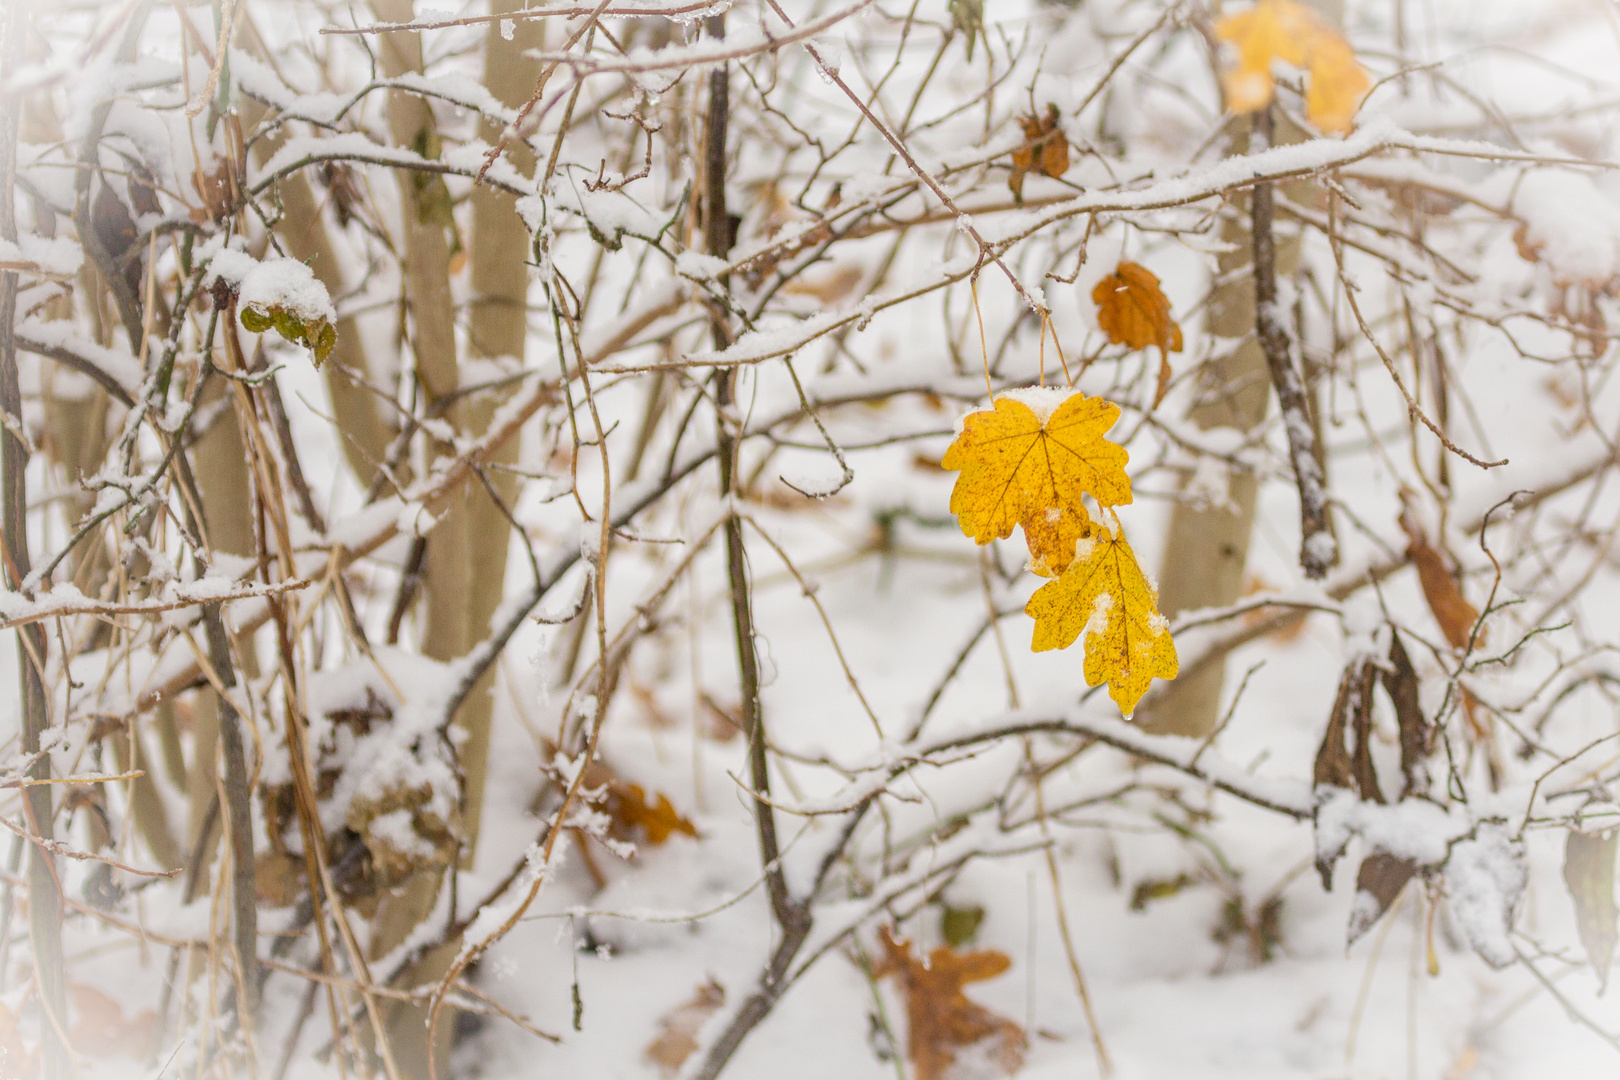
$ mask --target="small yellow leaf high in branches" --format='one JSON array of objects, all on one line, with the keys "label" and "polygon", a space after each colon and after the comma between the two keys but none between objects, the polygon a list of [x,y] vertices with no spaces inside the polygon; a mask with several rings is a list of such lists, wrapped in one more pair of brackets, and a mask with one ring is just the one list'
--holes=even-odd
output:
[{"label": "small yellow leaf high in branches", "polygon": [[1033,571],[1050,577],[1060,573],[1072,560],[1077,540],[1093,531],[1081,495],[1090,494],[1102,508],[1131,503],[1132,496],[1126,472],[1127,451],[1102,437],[1120,415],[1118,405],[1074,391],[1032,389],[996,398],[993,409],[973,412],[964,418],[960,434],[942,459],[944,469],[962,470],[951,495],[950,510],[958,516],[963,532],[980,544],[1009,536],[1015,526],[1023,527]]},{"label": "small yellow leaf high in branches", "polygon": [[1271,66],[1278,61],[1309,71],[1310,84],[1306,94],[1306,114],[1323,132],[1348,132],[1361,99],[1370,87],[1369,79],[1357,61],[1350,45],[1306,6],[1294,0],[1260,0],[1252,8],[1222,19],[1215,27],[1216,36],[1236,46],[1239,62],[1222,77],[1227,105],[1235,113],[1252,113],[1268,106],[1275,92]]},{"label": "small yellow leaf high in branches", "polygon": [[1067,647],[1083,634],[1084,673],[1088,686],[1108,682],[1110,695],[1128,718],[1155,677],[1172,680],[1178,673],[1178,660],[1167,622],[1157,609],[1157,593],[1140,568],[1115,516],[1111,525],[1099,524],[1092,537],[1081,541],[1072,562],[1057,580],[1047,583],[1032,596],[1025,610],[1036,622],[1032,644],[1034,652]]}]

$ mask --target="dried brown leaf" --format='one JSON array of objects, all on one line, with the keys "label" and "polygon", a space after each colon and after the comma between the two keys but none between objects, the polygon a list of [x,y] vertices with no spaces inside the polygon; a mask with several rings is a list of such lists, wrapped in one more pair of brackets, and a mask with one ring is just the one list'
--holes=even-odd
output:
[{"label": "dried brown leaf", "polygon": [[908,1055],[914,1067],[914,1080],[944,1080],[960,1049],[987,1042],[997,1065],[1010,1076],[1022,1065],[1027,1040],[1022,1027],[968,999],[961,989],[968,983],[990,979],[1008,970],[1011,962],[1007,955],[993,949],[962,953],[944,946],[934,949],[925,962],[912,956],[909,941],[896,941],[885,927],[880,938],[885,953],[874,967],[874,976],[895,975],[906,996],[908,1023]]},{"label": "dried brown leaf", "polygon": [[1061,177],[1070,167],[1070,151],[1066,136],[1059,125],[1060,114],[1056,105],[1049,104],[1045,116],[1028,115],[1019,117],[1026,144],[1013,153],[1009,186],[1017,201],[1022,202],[1022,189],[1025,176],[1036,171],[1053,178]]},{"label": "dried brown leaf", "polygon": [[610,783],[606,810],[614,822],[616,832],[627,834],[633,829],[639,827],[650,845],[657,846],[665,843],[672,834],[678,832],[695,838],[698,834],[695,825],[676,811],[667,795],[656,792],[656,802],[650,802],[644,789],[638,784],[615,779]]},{"label": "dried brown leaf", "polygon": [[1401,765],[1404,780],[1403,797],[1422,790],[1427,786],[1423,763],[1433,749],[1434,730],[1423,713],[1419,697],[1419,678],[1398,633],[1392,630],[1388,669],[1381,672],[1382,683],[1393,704],[1398,723]]},{"label": "dried brown leaf", "polygon": [[1098,308],[1099,325],[1113,343],[1136,349],[1155,347],[1178,353],[1183,347],[1182,331],[1171,315],[1169,302],[1156,275],[1137,263],[1125,259],[1119,263],[1114,272],[1102,278],[1093,289],[1092,298]]},{"label": "dried brown leaf", "polygon": [[[1313,769],[1313,784],[1316,789],[1335,788],[1357,792],[1363,799],[1371,796],[1362,788],[1371,772],[1370,790],[1382,801],[1369,753],[1364,755],[1364,739],[1370,728],[1373,681],[1376,673],[1370,657],[1358,656],[1347,665],[1342,675],[1327,727],[1315,758]],[[1333,868],[1345,849],[1341,841],[1336,847],[1325,849],[1318,845],[1316,865],[1325,888],[1331,888]]]},{"label": "dried brown leaf", "polygon": [[1382,804],[1386,802],[1373,760],[1371,747],[1372,739],[1373,694],[1376,683],[1377,672],[1371,657],[1362,659],[1359,681],[1352,689],[1353,698],[1349,703],[1353,745],[1351,765],[1357,789],[1362,800]]},{"label": "dried brown leaf", "polygon": [[[1464,596],[1449,569],[1447,560],[1440,550],[1431,544],[1413,514],[1407,511],[1402,513],[1400,521],[1409,538],[1408,557],[1417,570],[1426,600],[1448,642],[1456,649],[1467,648],[1480,613]],[[1482,643],[1484,635],[1482,630],[1478,640]]]},{"label": "dried brown leaf", "polygon": [[644,1050],[645,1059],[658,1066],[663,1076],[674,1076],[697,1046],[697,1034],[710,1017],[725,1001],[725,992],[720,983],[711,979],[698,987],[692,998],[672,1009],[659,1020],[660,1032]]},{"label": "dried brown leaf", "polygon": [[1183,348],[1183,331],[1171,316],[1169,303],[1155,274],[1138,264],[1127,260],[1119,263],[1114,272],[1101,279],[1093,289],[1092,298],[1098,309],[1098,324],[1113,344],[1123,344],[1132,349],[1159,348],[1161,360],[1153,406],[1157,407],[1167,392],[1173,373],[1167,357],[1170,352],[1180,352]]},{"label": "dried brown leaf", "polygon": [[1357,888],[1350,915],[1346,944],[1352,944],[1367,932],[1388,910],[1407,883],[1416,874],[1417,864],[1410,859],[1401,859],[1382,851],[1374,851],[1363,860],[1357,875]]},{"label": "dried brown leaf", "polygon": [[1315,758],[1312,781],[1316,787],[1335,787],[1360,792],[1359,784],[1348,740],[1357,713],[1371,709],[1371,687],[1372,667],[1365,657],[1358,657],[1347,666],[1342,674],[1327,728]]}]

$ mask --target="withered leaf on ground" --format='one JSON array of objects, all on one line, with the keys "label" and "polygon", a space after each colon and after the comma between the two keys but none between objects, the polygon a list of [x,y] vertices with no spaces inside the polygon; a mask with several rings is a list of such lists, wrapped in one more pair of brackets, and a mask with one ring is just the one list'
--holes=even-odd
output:
[{"label": "withered leaf on ground", "polygon": [[[640,838],[653,847],[663,844],[676,832],[695,838],[699,835],[695,825],[677,811],[667,795],[657,791],[650,800],[643,785],[628,780],[618,773],[605,761],[598,759],[587,765],[584,782],[589,798],[608,818],[607,836],[616,841],[631,841]],[[560,798],[561,788],[552,780],[536,796],[533,806],[538,810],[547,798]],[[549,753],[553,745],[548,739],[544,744]],[[709,701],[709,707],[719,712],[719,706]]]},{"label": "withered leaf on ground", "polygon": [[925,962],[912,956],[909,941],[897,941],[885,927],[879,937],[885,952],[874,967],[874,977],[894,976],[905,994],[908,1020],[908,1054],[914,1069],[914,1080],[944,1080],[960,1049],[985,1043],[997,1065],[1009,1076],[1022,1065],[1027,1042],[1023,1028],[965,997],[962,988],[968,983],[990,979],[1006,971],[1011,963],[1006,954],[993,950],[960,953],[944,946],[932,950]]},{"label": "withered leaf on ground", "polygon": [[1578,931],[1589,960],[1602,985],[1606,984],[1617,940],[1617,923],[1620,919],[1615,897],[1616,844],[1620,841],[1620,830],[1613,830],[1597,835],[1571,829],[1566,842],[1563,877],[1576,909]]},{"label": "withered leaf on ground", "polygon": [[667,1077],[675,1075],[697,1046],[697,1035],[707,1020],[725,1001],[725,992],[720,983],[712,978],[698,987],[692,998],[672,1009],[659,1020],[659,1033],[644,1050],[645,1058],[657,1066],[662,1074]]},{"label": "withered leaf on ground", "polygon": [[1411,860],[1398,858],[1383,851],[1375,851],[1364,858],[1357,875],[1357,889],[1352,905],[1347,934],[1347,945],[1353,944],[1387,912],[1401,891],[1416,873],[1417,865]]}]

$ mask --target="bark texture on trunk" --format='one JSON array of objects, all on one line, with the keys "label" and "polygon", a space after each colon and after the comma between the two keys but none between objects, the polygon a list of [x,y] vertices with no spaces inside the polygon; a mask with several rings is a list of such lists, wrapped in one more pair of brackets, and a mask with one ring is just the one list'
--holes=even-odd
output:
[{"label": "bark texture on trunk", "polygon": [[[1209,302],[1206,328],[1214,337],[1242,342],[1229,354],[1208,364],[1199,400],[1187,417],[1202,430],[1228,426],[1246,433],[1261,427],[1269,414],[1272,391],[1266,356],[1256,333],[1257,316],[1252,265],[1253,242],[1249,226],[1249,198],[1244,196],[1234,200],[1239,211],[1224,218],[1220,234],[1226,248],[1216,257],[1220,284]],[[1253,473],[1230,473],[1225,504],[1203,506],[1184,500],[1174,504],[1159,578],[1161,611],[1169,618],[1182,611],[1230,604],[1241,598],[1257,503],[1258,483]],[[1207,736],[1218,722],[1225,679],[1225,664],[1215,664],[1173,682],[1155,707],[1142,713],[1140,723],[1149,732]],[[1287,237],[1275,241],[1275,271],[1278,278],[1290,278],[1298,268],[1300,249],[1297,238]],[[1331,26],[1343,25],[1343,0],[1306,0]],[[1248,152],[1248,117],[1236,117],[1229,125],[1232,154]],[[1290,198],[1316,200],[1316,185],[1304,182],[1282,186]],[[1274,137],[1277,144],[1299,142],[1304,134],[1288,123],[1278,123]]]},{"label": "bark texture on trunk", "polygon": [[[1263,425],[1269,412],[1271,391],[1265,355],[1255,334],[1256,312],[1253,278],[1248,272],[1252,256],[1246,196],[1238,200],[1241,210],[1223,218],[1217,268],[1220,282],[1208,305],[1207,331],[1216,338],[1240,342],[1231,353],[1206,363],[1199,401],[1188,413],[1188,419],[1203,431],[1226,426],[1247,433]],[[1225,504],[1198,505],[1182,499],[1173,508],[1159,581],[1161,610],[1169,618],[1182,611],[1228,604],[1241,597],[1258,496],[1258,482],[1253,473],[1231,471]],[[1225,666],[1217,664],[1172,682],[1156,707],[1142,713],[1142,726],[1150,732],[1206,736],[1218,722]],[[1289,274],[1297,263],[1297,243],[1278,244],[1278,273]],[[1229,124],[1234,155],[1246,152],[1248,145],[1246,117]]]},{"label": "bark texture on trunk", "polygon": [[[0,409],[9,421],[0,428],[0,509],[7,588],[18,589],[31,568],[28,538],[26,472],[31,448],[15,434],[23,430],[18,361],[14,333],[19,285],[16,271],[0,272]],[[45,1080],[56,1080],[72,1075],[71,1049],[66,1042],[65,975],[61,933],[63,902],[54,856],[39,844],[28,845],[27,893],[29,908],[29,933],[40,1000],[45,1015],[39,1027]],[[43,680],[48,641],[40,622],[18,628],[17,641],[23,754],[38,754],[49,722],[50,701]],[[0,238],[14,244],[17,240],[15,175],[21,101],[15,92],[0,100]],[[41,784],[26,788],[23,801],[26,826],[42,839],[53,837],[54,809],[53,785]],[[26,5],[15,4],[6,12],[4,42],[0,52],[5,67],[15,71],[24,54]],[[33,779],[47,779],[51,774],[51,757],[42,754],[28,772]],[[10,927],[0,927],[0,933],[10,934]]]},{"label": "bark texture on trunk", "polygon": [[[427,410],[447,420],[459,434],[474,437],[486,431],[506,392],[459,393],[465,384],[459,358],[451,283],[452,253],[458,239],[443,178],[400,172],[405,279],[417,376]],[[427,538],[422,594],[421,649],[436,660],[452,660],[465,654],[487,636],[490,619],[502,599],[510,538],[508,518],[482,482],[462,485]],[[527,328],[529,234],[510,196],[481,186],[472,193],[468,257],[472,298],[467,314],[465,346],[470,359],[523,361]],[[493,708],[493,668],[459,708],[454,720],[464,736],[460,743],[462,862],[469,866],[479,833]],[[513,107],[524,105],[533,89],[538,66],[522,53],[541,44],[541,22],[522,19],[509,41],[494,22],[486,30],[485,83],[496,97]],[[425,869],[383,900],[373,925],[372,954],[379,957],[398,947],[435,908],[444,880],[443,872]],[[389,1003],[386,1031],[400,1072],[414,1080],[428,1076],[436,1060],[442,1075],[453,1026],[441,1024],[438,1044],[428,1046],[425,1006]],[[389,128],[395,142],[431,157],[439,152],[431,109],[420,96],[395,91],[389,99]],[[391,76],[422,70],[421,45],[416,34],[385,35],[381,50],[383,71]],[[426,953],[396,980],[417,987],[440,979],[460,950],[453,940]],[[496,495],[509,506],[517,492],[516,476],[495,468],[484,473]],[[413,0],[374,0],[379,19],[410,21]],[[512,140],[507,158],[522,171],[532,172],[535,160],[520,140]],[[496,464],[516,462],[519,446],[514,440],[495,457]],[[491,13],[522,10],[521,0],[495,0]],[[480,135],[492,144],[501,131],[486,121]]]},{"label": "bark texture on trunk", "polygon": [[[466,347],[471,358],[524,362],[528,322],[530,236],[511,194],[481,185],[471,194],[470,272],[471,296]],[[466,522],[467,540],[447,560],[433,543],[428,544],[430,626],[433,622],[435,572],[442,571],[447,586],[464,577],[465,634],[456,654],[464,653],[488,634],[490,620],[502,597],[510,538],[510,523],[482,483],[464,484],[455,517]],[[465,787],[463,794],[464,865],[470,865],[479,835],[493,705],[493,667],[458,712],[457,721],[467,733],[460,750]],[[495,22],[486,29],[484,84],[507,107],[520,108],[527,100],[539,75],[539,64],[522,54],[543,45],[543,20],[517,21],[509,41]],[[451,419],[459,432],[485,434],[496,410],[510,395],[510,390],[472,395],[452,410]],[[508,508],[518,493],[518,476],[495,468],[485,472],[493,490]],[[533,154],[522,139],[508,142],[507,160],[523,174],[532,175],[536,166]],[[492,458],[497,465],[517,462],[521,440],[509,440]],[[494,0],[491,14],[522,10],[527,0]],[[493,146],[501,133],[499,125],[484,121],[479,136]]]}]

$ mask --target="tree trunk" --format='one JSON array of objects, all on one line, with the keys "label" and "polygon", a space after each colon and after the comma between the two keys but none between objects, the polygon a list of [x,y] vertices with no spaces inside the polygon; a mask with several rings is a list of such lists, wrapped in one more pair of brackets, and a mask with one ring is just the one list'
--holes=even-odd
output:
[{"label": "tree trunk", "polygon": [[[0,431],[0,512],[8,588],[18,589],[31,569],[26,520],[26,471],[30,449],[15,433],[22,430],[22,410],[14,328],[20,279],[15,271],[0,272],[0,409],[10,421]],[[61,931],[63,901],[54,856],[38,844],[30,844],[27,879],[31,940],[39,998],[45,1014],[40,1026],[44,1078],[54,1080],[71,1075],[71,1050],[64,1039],[67,1028]],[[17,636],[23,754],[38,754],[49,719],[50,702],[43,680],[47,641],[42,625],[34,622],[19,629]],[[16,243],[15,175],[21,100],[15,91],[0,101],[0,239]],[[25,825],[41,838],[52,838],[54,822],[53,785],[39,783],[24,790]],[[23,56],[26,6],[14,3],[6,15],[3,56],[6,69],[16,70]],[[51,772],[50,755],[41,755],[28,772],[33,779],[47,779]],[[0,933],[10,934],[10,927],[0,927]]]},{"label": "tree trunk", "polygon": [[[406,287],[412,319],[411,340],[426,409],[441,414],[460,434],[475,436],[485,432],[505,393],[474,394],[447,402],[461,385],[450,285],[451,244],[455,234],[443,178],[400,172]],[[452,660],[465,654],[487,635],[489,620],[503,596],[510,525],[482,483],[463,484],[426,540],[421,650],[437,660]],[[510,196],[482,186],[473,192],[470,258],[473,299],[466,332],[471,357],[523,359],[526,328],[528,233]],[[493,668],[458,710],[454,721],[466,736],[460,745],[463,785],[460,823],[463,865],[470,865],[479,830],[493,707]],[[502,102],[521,107],[533,89],[538,66],[521,55],[540,43],[540,22],[524,19],[508,41],[493,22],[486,34],[485,83]],[[396,948],[435,907],[444,875],[429,869],[383,899],[374,922],[371,953],[378,957]],[[434,1057],[442,1068],[450,1048],[447,1035],[428,1047],[425,1007],[390,1002],[386,1027],[397,1065],[409,1078],[427,1077]],[[396,91],[389,98],[389,127],[395,142],[432,158],[438,151],[431,110],[420,96]],[[391,76],[422,70],[420,38],[399,32],[382,38],[382,69]],[[422,985],[442,977],[460,948],[450,942],[429,952],[397,979],[403,985]],[[379,19],[408,22],[414,14],[412,0],[373,0]],[[485,475],[507,505],[517,494],[516,476],[495,469]],[[514,144],[508,157],[520,170],[533,171],[533,157],[521,143]],[[522,10],[520,0],[496,0],[491,13]],[[494,460],[515,462],[519,447],[514,440]],[[490,143],[501,134],[498,126],[486,123],[481,132]]]},{"label": "tree trunk", "polygon": [[[1247,196],[1236,200],[1242,211],[1224,219],[1220,235],[1225,246],[1216,259],[1221,284],[1208,304],[1207,332],[1219,338],[1242,342],[1231,354],[1207,363],[1199,400],[1187,416],[1202,431],[1224,426],[1251,433],[1266,422],[1272,394],[1265,354],[1257,337],[1254,279],[1247,271],[1253,262]],[[1159,578],[1161,611],[1169,618],[1182,611],[1232,604],[1240,598],[1257,505],[1258,479],[1250,472],[1231,472],[1226,505],[1198,506],[1184,499],[1174,504]],[[1225,664],[1211,664],[1199,674],[1175,680],[1155,707],[1142,713],[1141,725],[1150,732],[1202,737],[1208,735],[1218,722],[1225,679]],[[1279,278],[1292,276],[1298,268],[1300,248],[1297,238],[1280,238],[1276,244],[1276,270]],[[1228,124],[1233,155],[1248,152],[1248,117],[1238,117]],[[1342,25],[1343,0],[1311,0],[1311,4],[1331,25]],[[1277,124],[1276,143],[1300,142],[1304,134],[1287,122]],[[1315,199],[1315,184],[1304,182],[1283,186],[1292,199]]]},{"label": "tree trunk", "polygon": [[[473,358],[525,360],[531,239],[512,195],[489,186],[478,186],[471,195],[470,273],[472,290],[467,339],[468,352]],[[460,568],[444,567],[447,580],[465,574],[469,637],[460,644],[459,655],[487,636],[489,621],[502,598],[511,525],[482,484],[465,484],[458,515],[468,523],[468,542],[458,548]],[[459,711],[457,721],[467,733],[459,753],[466,786],[463,793],[463,865],[470,867],[480,828],[493,702],[493,666]],[[484,84],[507,107],[521,108],[533,90],[540,66],[522,54],[543,45],[543,20],[518,21],[509,41],[493,23],[487,29]],[[452,421],[460,432],[484,434],[498,406],[511,395],[504,391],[470,396],[452,412]],[[498,469],[486,473],[493,489],[509,508],[520,488],[517,475]],[[531,176],[537,164],[526,142],[511,140],[506,158],[522,173]],[[496,464],[515,464],[521,449],[520,439],[511,439],[492,457]],[[428,625],[433,624],[435,545],[429,542]],[[491,14],[522,10],[528,0],[493,0]],[[479,133],[492,146],[501,134],[500,125],[485,121]]]}]

